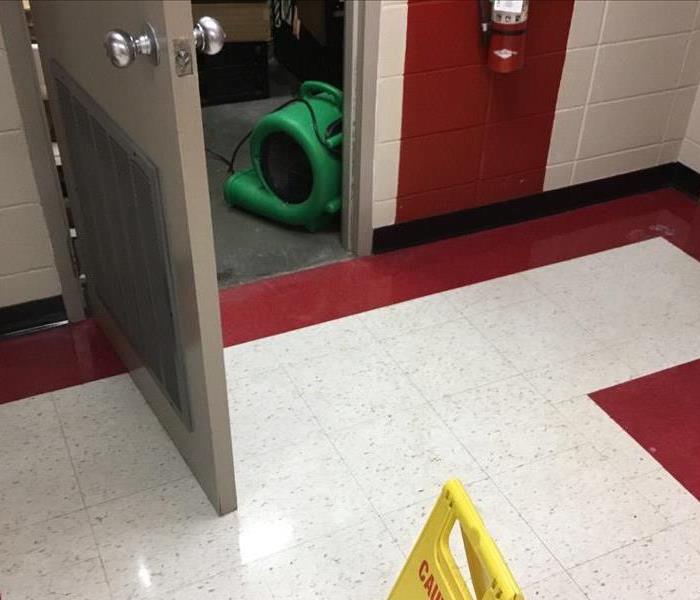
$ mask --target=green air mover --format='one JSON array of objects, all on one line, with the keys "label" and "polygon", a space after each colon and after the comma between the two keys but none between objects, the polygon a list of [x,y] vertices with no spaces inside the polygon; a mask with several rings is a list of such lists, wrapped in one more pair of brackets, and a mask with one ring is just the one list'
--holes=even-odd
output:
[{"label": "green air mover", "polygon": [[224,185],[224,196],[230,205],[291,225],[303,226],[310,231],[315,231],[325,226],[341,207],[342,94],[340,90],[324,82],[308,81],[302,84],[297,98],[262,118],[253,129],[250,145],[253,168],[230,176]]}]

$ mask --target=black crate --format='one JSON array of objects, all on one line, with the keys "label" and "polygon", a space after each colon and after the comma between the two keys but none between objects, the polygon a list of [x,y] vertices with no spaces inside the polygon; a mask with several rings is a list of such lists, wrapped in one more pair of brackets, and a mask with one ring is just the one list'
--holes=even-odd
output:
[{"label": "black crate", "polygon": [[326,42],[323,46],[306,29],[302,21],[298,37],[294,34],[291,21],[294,10],[294,3],[287,0],[273,0],[272,5],[273,35],[273,44],[274,54],[278,61],[301,81],[312,79],[324,81],[342,89],[343,81],[344,0],[324,0]]},{"label": "black crate", "polygon": [[198,55],[198,62],[200,98],[202,106],[269,98],[268,65],[268,42],[230,42],[224,44],[224,48],[217,55]]}]

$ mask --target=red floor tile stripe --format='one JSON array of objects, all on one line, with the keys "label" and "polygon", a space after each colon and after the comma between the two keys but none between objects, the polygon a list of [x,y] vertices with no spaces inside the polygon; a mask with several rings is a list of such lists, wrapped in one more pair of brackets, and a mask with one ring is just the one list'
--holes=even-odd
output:
[{"label": "red floor tile stripe", "polygon": [[107,338],[92,319],[35,334],[8,339],[0,342],[0,404],[25,397],[76,385],[124,372],[125,368]]},{"label": "red floor tile stripe", "polygon": [[700,404],[698,400],[700,387],[700,359],[683,365],[672,368],[592,394],[591,398],[621,426],[691,493],[700,500]]},{"label": "red floor tile stripe", "polygon": [[[697,204],[675,190],[660,190],[510,226],[397,251],[338,263],[256,282],[221,291],[220,298],[224,345],[229,346],[319,323],[406,300],[655,237],[662,236],[696,257],[700,257],[700,211]],[[122,372],[124,368],[95,324],[88,321],[55,330],[0,342],[0,403],[81,383]]]},{"label": "red floor tile stripe", "polygon": [[461,286],[605,250],[649,238],[663,236],[684,250],[700,254],[700,211],[697,204],[675,190],[663,190],[649,194],[634,196],[557,215],[465,236],[326,266],[223,290],[220,294],[224,344],[229,346]]}]

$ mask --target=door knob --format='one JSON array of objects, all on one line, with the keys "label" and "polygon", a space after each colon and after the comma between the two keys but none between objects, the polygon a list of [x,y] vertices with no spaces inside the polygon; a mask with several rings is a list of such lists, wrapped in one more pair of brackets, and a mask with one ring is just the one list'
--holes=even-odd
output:
[{"label": "door knob", "polygon": [[213,55],[221,51],[223,47],[226,35],[221,25],[215,18],[204,16],[198,20],[193,29],[193,33],[196,49],[204,54]]},{"label": "door knob", "polygon": [[149,56],[156,66],[159,62],[159,47],[155,31],[151,25],[147,23],[143,32],[135,37],[125,31],[119,29],[111,30],[105,35],[104,45],[105,51],[113,66],[120,68],[125,68],[132,64],[138,55]]}]

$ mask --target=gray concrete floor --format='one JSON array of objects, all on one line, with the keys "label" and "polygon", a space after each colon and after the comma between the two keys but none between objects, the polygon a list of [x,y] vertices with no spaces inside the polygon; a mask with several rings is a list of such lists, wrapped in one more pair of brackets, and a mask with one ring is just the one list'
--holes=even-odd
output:
[{"label": "gray concrete floor", "polygon": [[[219,287],[226,287],[287,272],[291,272],[343,259],[349,255],[340,242],[339,222],[322,231],[313,233],[279,224],[228,206],[223,198],[223,185],[228,175],[226,165],[207,153],[207,164]],[[206,148],[228,157],[235,146],[263,115],[271,111],[292,97],[297,85],[293,77],[280,67],[271,64],[270,71],[271,96],[267,99],[207,107],[202,109]],[[247,142],[238,153],[235,169],[240,170],[250,167],[249,148]]]}]

